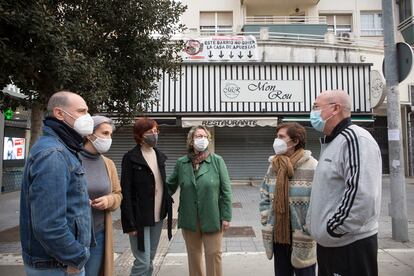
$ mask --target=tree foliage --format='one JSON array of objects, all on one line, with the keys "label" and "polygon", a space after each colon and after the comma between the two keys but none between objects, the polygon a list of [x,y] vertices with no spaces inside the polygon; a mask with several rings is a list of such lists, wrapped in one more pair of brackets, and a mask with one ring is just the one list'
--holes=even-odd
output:
[{"label": "tree foliage", "polygon": [[183,44],[171,40],[172,35],[182,31],[184,27],[179,23],[179,19],[185,8],[181,3],[173,0],[54,0],[0,0],[0,84],[3,88],[12,79],[22,92],[29,96],[32,109],[43,110],[48,99],[54,92],[64,89],[76,92],[84,96],[92,112],[104,112],[117,115],[124,118],[131,118],[143,110],[143,104],[150,103],[154,97],[156,82],[160,71],[172,72],[177,69],[180,61],[179,54]]}]

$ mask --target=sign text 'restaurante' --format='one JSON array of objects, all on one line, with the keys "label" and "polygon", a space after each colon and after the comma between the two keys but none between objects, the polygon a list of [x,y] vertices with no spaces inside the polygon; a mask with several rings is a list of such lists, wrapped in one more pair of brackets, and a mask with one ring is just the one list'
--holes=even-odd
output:
[{"label": "sign text 'restaurante'", "polygon": [[232,127],[236,126],[240,127],[249,126],[256,126],[257,124],[257,120],[253,120],[243,119],[241,120],[203,120],[202,123],[203,126],[209,126],[207,127],[215,126],[220,127],[227,126]]}]

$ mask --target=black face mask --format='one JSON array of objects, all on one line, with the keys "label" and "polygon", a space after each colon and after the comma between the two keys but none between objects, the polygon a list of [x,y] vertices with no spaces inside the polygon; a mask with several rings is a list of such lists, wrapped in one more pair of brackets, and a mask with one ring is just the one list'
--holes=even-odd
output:
[{"label": "black face mask", "polygon": [[152,147],[155,147],[157,143],[158,139],[158,134],[149,134],[144,136],[143,137],[143,141],[148,145]]}]

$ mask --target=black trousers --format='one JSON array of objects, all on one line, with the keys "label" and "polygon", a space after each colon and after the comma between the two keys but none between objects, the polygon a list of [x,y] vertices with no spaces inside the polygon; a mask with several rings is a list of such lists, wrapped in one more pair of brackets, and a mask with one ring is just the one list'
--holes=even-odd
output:
[{"label": "black trousers", "polygon": [[317,247],[318,272],[318,276],[330,276],[334,275],[343,276],[378,276],[378,266],[377,259],[378,245],[377,234],[357,241],[348,245],[340,247],[324,247],[318,244]]},{"label": "black trousers", "polygon": [[316,264],[305,268],[294,268],[291,263],[291,246],[289,245],[279,244],[273,243],[274,259],[274,268],[276,276],[293,276],[295,272],[295,276],[316,276],[315,269]]}]

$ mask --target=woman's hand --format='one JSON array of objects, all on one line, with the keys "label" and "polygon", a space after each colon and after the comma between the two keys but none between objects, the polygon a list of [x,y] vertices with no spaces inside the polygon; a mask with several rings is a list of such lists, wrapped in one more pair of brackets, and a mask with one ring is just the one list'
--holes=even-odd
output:
[{"label": "woman's hand", "polygon": [[109,206],[109,201],[107,197],[106,196],[102,196],[102,197],[97,198],[91,201],[91,206],[96,209],[100,210],[104,210],[108,208]]},{"label": "woman's hand", "polygon": [[222,230],[225,231],[229,229],[230,225],[231,224],[227,221],[223,220],[222,223]]},{"label": "woman's hand", "polygon": [[133,236],[137,236],[138,232],[136,231],[132,231],[127,233],[129,234],[127,235]]}]

